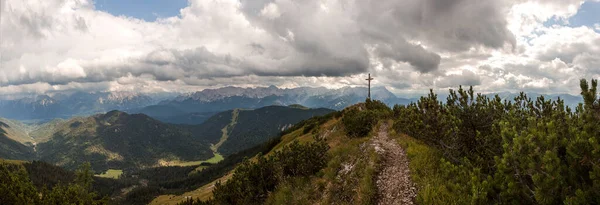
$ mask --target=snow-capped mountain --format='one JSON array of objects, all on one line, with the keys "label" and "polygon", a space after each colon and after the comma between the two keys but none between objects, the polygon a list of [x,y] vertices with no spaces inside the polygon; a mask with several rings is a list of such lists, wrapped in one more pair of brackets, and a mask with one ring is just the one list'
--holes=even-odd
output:
[{"label": "snow-capped mountain", "polygon": [[61,93],[52,96],[44,95],[40,95],[13,100],[0,100],[0,116],[8,118],[25,120],[34,119],[40,119],[63,118],[80,115],[88,115],[117,109],[123,110],[147,106],[155,103],[150,97],[142,94],[129,92],[100,92],[92,93],[78,92],[69,95]]},{"label": "snow-capped mountain", "polygon": [[0,116],[8,118],[19,119],[33,119],[52,118],[56,116],[61,116],[61,114],[64,110],[64,107],[55,99],[49,96],[45,95],[40,95],[33,97],[26,97],[21,99],[13,100],[0,100]]},{"label": "snow-capped mountain", "polygon": [[[217,111],[238,108],[253,108],[271,105],[275,104],[280,105],[300,104],[311,108],[321,107],[333,109],[342,109],[349,105],[364,101],[366,99],[368,91],[366,87],[345,87],[337,89],[329,89],[322,87],[303,87],[288,89],[278,88],[274,86],[268,87],[248,88],[226,87],[215,89],[207,89],[192,93],[181,95],[171,100],[164,101],[159,104],[163,105],[176,107],[191,112],[200,112]],[[374,87],[371,92],[372,98],[377,99],[389,104],[406,104],[412,100],[399,98],[384,87]]]},{"label": "snow-capped mountain", "polygon": [[[285,105],[283,106],[298,104],[311,108],[325,108],[341,110],[346,107],[360,102],[364,102],[367,96],[368,91],[366,87],[345,87],[337,89],[329,89],[322,87],[302,87],[287,89],[271,86],[267,87],[250,88],[230,87],[226,87],[215,89],[206,89],[201,91],[180,95],[170,100],[165,100],[156,105],[148,106],[142,109],[132,110],[133,113],[143,113],[157,119],[167,122],[174,123],[197,124],[202,122],[213,114],[217,112],[239,108],[252,109],[273,105]],[[382,101],[390,105],[397,104],[407,104],[415,99],[408,99],[398,98],[384,87],[376,87],[371,90],[372,98]]]}]

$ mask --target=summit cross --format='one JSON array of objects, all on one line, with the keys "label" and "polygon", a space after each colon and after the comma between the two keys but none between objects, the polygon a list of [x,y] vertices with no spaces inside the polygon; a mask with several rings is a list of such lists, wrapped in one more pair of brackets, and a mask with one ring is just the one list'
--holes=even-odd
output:
[{"label": "summit cross", "polygon": [[370,76],[370,72],[368,75],[368,78],[364,80],[367,80],[368,82],[368,99],[372,98],[371,97],[370,93],[370,89],[371,81],[374,79]]}]

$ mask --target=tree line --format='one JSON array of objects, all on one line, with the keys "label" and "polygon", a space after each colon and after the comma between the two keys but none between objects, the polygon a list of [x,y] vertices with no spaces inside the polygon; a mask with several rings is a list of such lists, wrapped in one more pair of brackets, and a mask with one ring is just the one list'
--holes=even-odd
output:
[{"label": "tree line", "polygon": [[24,166],[18,164],[0,163],[0,193],[3,193],[0,197],[0,204],[38,204],[43,205],[66,204],[77,204],[96,205],[108,203],[108,198],[104,197],[99,197],[97,193],[92,191],[93,173],[90,169],[90,163],[84,163],[76,172],[75,177],[71,183],[65,184],[57,184],[50,190],[45,187],[38,189],[32,182]]}]

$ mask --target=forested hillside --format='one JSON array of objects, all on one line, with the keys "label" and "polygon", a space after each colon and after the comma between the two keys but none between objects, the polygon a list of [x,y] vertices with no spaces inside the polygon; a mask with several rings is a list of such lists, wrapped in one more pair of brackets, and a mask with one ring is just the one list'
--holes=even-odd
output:
[{"label": "forested hillside", "polygon": [[[420,190],[418,202],[425,204],[447,203],[456,204],[600,204],[600,100],[597,94],[597,79],[590,82],[582,80],[580,85],[584,103],[574,108],[566,107],[561,99],[554,101],[539,97],[533,100],[523,93],[512,101],[502,101],[498,96],[491,98],[475,93],[472,88],[468,89],[451,90],[446,102],[440,102],[432,91],[429,96],[421,98],[418,102],[405,106],[394,106],[394,127],[397,132],[406,134],[434,148],[430,151],[414,151],[413,156],[415,173]],[[425,154],[436,156],[440,154],[438,160],[420,164],[416,161],[425,159]],[[411,142],[406,143],[415,145],[409,149],[430,150]],[[428,168],[436,171],[422,171]]]},{"label": "forested hillside", "polygon": [[18,136],[14,136],[16,132],[18,134],[19,132],[14,129],[12,129],[10,125],[4,122],[4,120],[0,120],[0,158],[9,159],[29,160],[34,158],[34,151],[32,147],[28,146],[17,140],[22,139],[22,138]]},{"label": "forested hillside", "polygon": [[180,127],[163,123],[141,114],[130,115],[126,113],[117,111],[112,111],[108,113],[85,118],[75,118],[56,127],[52,133],[52,137],[49,141],[39,144],[37,148],[40,159],[69,169],[73,169],[84,162],[90,162],[94,171],[99,172],[110,168],[115,169],[137,169],[148,167],[157,166],[161,160],[166,161],[176,160],[191,161],[210,159],[213,155],[209,148],[211,144],[206,140]]},{"label": "forested hillside", "polygon": [[232,126],[228,128],[227,134],[228,138],[219,148],[219,152],[228,155],[241,151],[266,142],[276,136],[281,132],[289,128],[293,125],[301,121],[312,117],[325,115],[334,111],[326,108],[313,109],[309,109],[293,107],[277,106],[269,106],[253,110],[238,110],[235,120],[231,122]]}]

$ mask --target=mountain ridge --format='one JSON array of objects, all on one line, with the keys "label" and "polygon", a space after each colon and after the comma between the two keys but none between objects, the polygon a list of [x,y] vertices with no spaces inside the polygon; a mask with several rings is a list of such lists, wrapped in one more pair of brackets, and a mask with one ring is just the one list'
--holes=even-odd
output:
[{"label": "mountain ridge", "polygon": [[[205,89],[201,91],[192,92],[180,95],[170,100],[161,101],[158,105],[154,105],[130,111],[134,113],[144,113],[161,120],[172,123],[195,124],[200,123],[207,118],[206,115],[210,112],[230,110],[236,108],[255,109],[272,105],[276,105],[287,106],[297,104],[310,108],[326,108],[336,110],[341,110],[348,106],[364,101],[368,93],[366,87],[345,87],[337,89],[329,89],[322,87],[277,88],[276,86],[249,88],[245,88],[229,86],[227,87],[212,89]],[[373,99],[379,99],[389,105],[400,104],[407,104],[417,99],[411,99],[399,98],[384,87],[373,87],[371,91]],[[183,118],[189,118],[189,120],[180,120]],[[171,112],[179,114],[170,114]]]},{"label": "mountain ridge", "polygon": [[[188,124],[199,124],[217,112],[238,108],[254,109],[271,105],[280,105],[284,106],[298,104],[311,108],[317,108],[321,107],[338,110],[362,101],[367,97],[367,87],[345,87],[334,89],[322,87],[311,87],[279,88],[275,86],[248,88],[228,86],[219,88],[211,88],[177,95],[173,93],[165,94],[145,94],[134,92],[90,92],[58,93],[51,95],[40,94],[16,99],[8,99],[0,100],[0,116],[13,119],[24,120],[47,120],[57,118],[65,119],[75,116],[84,116],[99,113],[103,113],[114,109],[126,111],[130,113],[142,113],[167,123]],[[419,97],[413,98],[399,97],[382,86],[372,87],[372,98],[380,100],[390,106],[397,104],[405,105],[417,101]],[[565,104],[574,107],[582,101],[581,97],[568,94],[549,94],[527,93],[531,96],[543,95],[553,99],[560,97],[565,100]],[[489,96],[497,94],[504,99],[510,100],[519,93],[503,92],[483,94]],[[446,95],[442,92],[439,96],[441,100],[445,100]]]},{"label": "mountain ridge", "polygon": [[[16,157],[12,155],[4,154],[4,158],[17,159],[39,159],[72,170],[85,161],[92,162],[93,171],[99,172],[109,169],[135,170],[169,164],[176,164],[206,160],[221,153],[226,156],[233,154],[263,143],[273,138],[281,131],[302,120],[315,116],[323,115],[334,111],[329,109],[311,109],[298,107],[268,106],[262,108],[250,110],[246,109],[236,109],[217,113],[201,124],[193,125],[171,124],[162,122],[144,114],[131,114],[121,111],[115,110],[86,117],[74,117],[68,120],[56,120],[21,128],[24,136],[29,138],[29,145],[21,143],[7,137],[11,141],[6,143],[18,150],[32,149],[31,155]],[[7,133],[18,133],[9,129]],[[11,153],[18,152],[12,149]],[[241,119],[237,119],[238,113]]]},{"label": "mountain ridge", "polygon": [[119,111],[111,111],[104,114],[99,114],[88,117],[83,117],[74,118],[63,123],[54,130],[51,139],[38,145],[40,159],[69,169],[73,169],[83,162],[88,161],[92,162],[92,166],[95,171],[102,171],[110,168],[119,169],[136,169],[154,166],[162,159],[169,160],[183,160],[190,161],[207,159],[213,156],[209,149],[209,143],[195,136],[187,130],[174,125],[166,124],[142,114],[130,114]]},{"label": "mountain ridge", "polygon": [[61,93],[56,94],[52,97],[48,95],[37,95],[30,97],[26,97],[18,99],[10,99],[0,100],[0,116],[13,119],[21,120],[42,119],[69,118],[75,116],[89,115],[108,111],[116,109],[124,110],[151,105],[155,101],[150,97],[141,93],[127,92],[95,92],[91,93],[83,92],[76,92],[69,95]]}]

